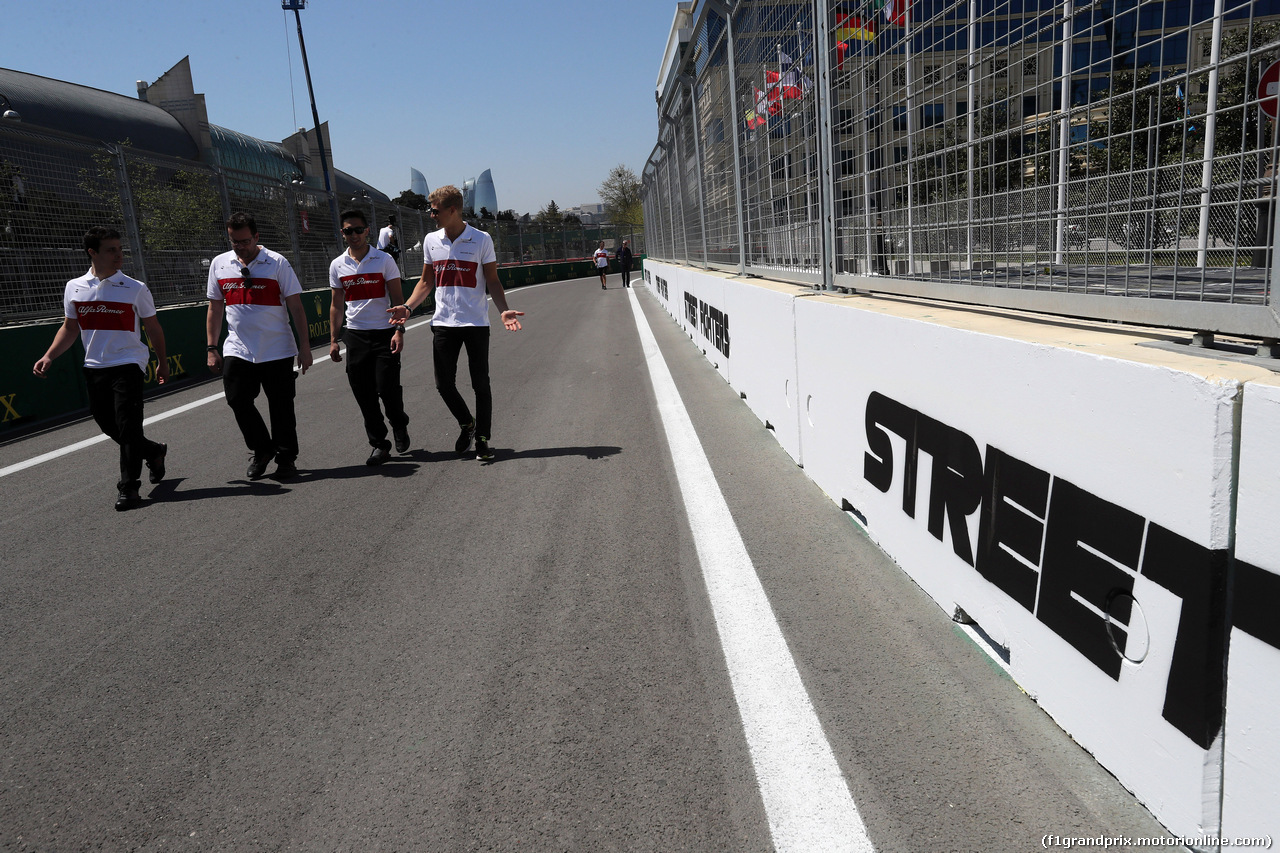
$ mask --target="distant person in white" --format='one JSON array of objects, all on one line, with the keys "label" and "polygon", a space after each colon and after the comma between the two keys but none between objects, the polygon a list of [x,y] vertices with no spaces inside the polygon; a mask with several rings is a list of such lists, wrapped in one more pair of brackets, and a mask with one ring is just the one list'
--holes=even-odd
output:
[{"label": "distant person in white", "polygon": [[[507,331],[520,331],[522,312],[509,309],[499,277],[493,241],[489,234],[466,224],[461,215],[463,196],[457,188],[448,184],[430,193],[431,213],[441,228],[423,239],[424,263],[421,278],[406,303],[390,309],[393,321],[402,323],[436,290],[436,307],[431,321],[436,388],[462,429],[454,447],[459,454],[466,454],[474,437],[477,459],[486,461],[495,458],[490,445],[492,418],[492,401],[488,365],[489,328],[488,295],[492,297]],[[467,349],[469,372],[476,400],[475,418],[456,387],[457,364],[462,347]]]},{"label": "distant person in white", "polygon": [[393,213],[387,217],[388,224],[379,231],[376,248],[390,255],[397,262],[401,253],[399,236],[396,217]]},{"label": "distant person in white", "polygon": [[602,289],[606,289],[606,277],[608,269],[609,259],[609,255],[605,247],[605,243],[603,240],[599,242],[598,247],[593,256],[596,267],[600,277]]},{"label": "distant person in white", "polygon": [[[301,300],[301,285],[287,258],[259,244],[255,219],[244,212],[234,213],[225,225],[232,250],[216,257],[210,265],[207,286],[209,302],[206,325],[209,370],[223,375],[225,396],[252,456],[245,476],[251,480],[261,479],[273,457],[278,465],[274,477],[285,478],[297,475],[296,460],[299,452],[294,404],[296,378],[293,369],[294,356],[303,375],[312,364],[308,326]],[[267,398],[271,427],[269,431],[254,403],[261,389]],[[225,313],[229,332],[221,351],[218,345]],[[291,316],[296,332],[296,342],[288,324]]]},{"label": "distant person in white", "polygon": [[140,474],[144,460],[150,470],[149,482],[156,485],[164,479],[167,445],[146,439],[143,428],[143,389],[151,350],[141,340],[140,329],[144,327],[157,359],[157,383],[165,384],[169,377],[165,339],[148,286],[120,272],[124,260],[120,234],[114,229],[97,226],[85,233],[82,244],[92,264],[85,275],[67,282],[64,293],[64,320],[46,354],[34,364],[33,374],[46,379],[53,361],[67,350],[79,336],[85,349],[84,373],[91,414],[103,433],[119,444],[120,474],[115,510],[124,511],[140,505]]}]

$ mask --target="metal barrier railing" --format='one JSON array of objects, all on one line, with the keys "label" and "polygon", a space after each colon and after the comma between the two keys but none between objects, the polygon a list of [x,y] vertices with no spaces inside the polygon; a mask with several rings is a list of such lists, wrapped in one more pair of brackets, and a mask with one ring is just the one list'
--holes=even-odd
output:
[{"label": "metal barrier railing", "polygon": [[[0,128],[0,323],[60,317],[65,282],[84,273],[89,264],[80,244],[85,231],[96,224],[117,227],[125,237],[126,272],[148,283],[159,306],[203,300],[210,260],[229,248],[223,224],[232,211],[243,210],[255,216],[262,244],[286,255],[306,288],[327,287],[329,263],[343,250],[326,192],[306,184],[139,151],[128,145],[95,144],[37,130],[4,126]],[[644,254],[645,234],[639,226],[528,222],[473,218],[472,223],[493,235],[500,266],[589,257],[602,239],[611,252],[628,238],[636,255]],[[402,274],[413,280],[422,272],[422,237],[436,226],[427,212],[358,196],[335,195],[338,210],[362,209],[376,233],[394,213],[400,233]]]},{"label": "metal barrier railing", "polygon": [[882,291],[1275,339],[1280,333],[1273,295],[1278,101],[1275,80],[1280,77],[1280,0],[1132,0],[1124,5],[1025,0],[799,0],[699,0],[692,10],[691,36],[660,97],[658,142],[642,174],[649,256],[830,288]]}]

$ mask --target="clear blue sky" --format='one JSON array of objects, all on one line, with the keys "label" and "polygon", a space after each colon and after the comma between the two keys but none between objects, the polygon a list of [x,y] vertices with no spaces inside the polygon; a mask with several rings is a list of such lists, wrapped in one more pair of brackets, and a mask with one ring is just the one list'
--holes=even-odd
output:
[{"label": "clear blue sky", "polygon": [[[301,15],[320,119],[330,123],[335,165],[393,196],[409,186],[409,167],[421,169],[431,187],[460,182],[491,168],[501,207],[534,213],[553,198],[562,208],[599,200],[596,188],[613,166],[623,162],[639,174],[656,139],[655,81],[676,7],[675,0],[567,0],[460,2],[397,0],[358,3],[311,0]],[[164,2],[157,0],[99,3],[50,0],[5,4],[1,66],[136,97],[136,80],[152,81],[189,54],[196,91],[205,94],[210,122],[276,142],[312,122],[293,15],[282,11],[279,0],[222,0],[218,2]]]}]

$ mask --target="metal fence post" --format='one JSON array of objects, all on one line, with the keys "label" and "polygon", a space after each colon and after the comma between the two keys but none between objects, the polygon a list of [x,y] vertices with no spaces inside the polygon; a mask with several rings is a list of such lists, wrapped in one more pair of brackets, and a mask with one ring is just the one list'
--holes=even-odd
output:
[{"label": "metal fence post", "polygon": [[1197,266],[1202,270],[1207,267],[1207,259],[1211,205],[1212,180],[1219,87],[1219,65],[1221,57],[1222,30],[1224,13],[1224,0],[1215,0],[1205,121],[1205,137],[1203,158],[1197,260]]},{"label": "metal fence post", "polygon": [[688,91],[691,107],[691,112],[694,128],[693,132],[695,164],[697,175],[697,197],[703,267],[708,268],[708,259],[706,227],[705,193],[703,185],[704,168],[699,129],[701,125],[693,78],[684,73],[681,78]]},{"label": "metal fence post", "polygon": [[1062,54],[1063,58],[1061,90],[1062,103],[1058,134],[1058,172],[1055,264],[1065,264],[1068,193],[1068,177],[1069,173],[1072,45],[1074,18],[1073,0],[1065,0],[1064,7]]},{"label": "metal fence post", "polygon": [[108,150],[114,155],[117,166],[117,176],[121,199],[121,207],[133,262],[133,270],[136,277],[143,280],[147,278],[143,244],[132,197],[126,159],[123,146],[117,145],[108,145]]},{"label": "metal fence post", "polygon": [[830,56],[827,50],[828,33],[833,32],[829,25],[826,0],[815,0],[814,52],[817,66],[816,97],[818,126],[819,188],[819,201],[822,231],[821,238],[822,288],[828,290],[834,290],[837,251],[834,220],[835,206],[835,176],[833,168],[831,105],[833,91]]},{"label": "metal fence post", "polygon": [[296,195],[287,181],[284,185],[290,243],[292,254],[292,263],[295,269],[303,269],[301,246],[298,230],[298,213],[296,205]]},{"label": "metal fence post", "polygon": [[723,3],[717,3],[725,17],[726,23],[726,39],[729,79],[729,99],[733,146],[734,197],[738,251],[738,271],[740,275],[745,275],[745,236],[740,142],[739,134],[743,126],[738,113],[735,35],[731,10]]}]

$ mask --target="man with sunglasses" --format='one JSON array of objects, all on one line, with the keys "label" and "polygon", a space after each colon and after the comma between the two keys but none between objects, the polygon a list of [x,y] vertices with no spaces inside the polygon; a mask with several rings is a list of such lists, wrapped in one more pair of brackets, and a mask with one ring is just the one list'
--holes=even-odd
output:
[{"label": "man with sunglasses", "polygon": [[[423,239],[424,265],[420,280],[406,303],[389,309],[393,322],[402,323],[436,290],[436,305],[432,320],[434,366],[437,389],[462,430],[454,447],[459,454],[466,454],[474,437],[477,460],[493,460],[491,447],[492,405],[488,365],[489,326],[488,295],[500,312],[502,321],[508,331],[520,331],[520,312],[508,309],[503,287],[499,281],[494,246],[490,235],[467,224],[461,216],[463,201],[461,192],[450,184],[434,190],[430,196],[431,212],[440,228]],[[475,418],[455,386],[458,360],[462,347],[467,349],[469,371],[476,398]]]},{"label": "man with sunglasses", "polygon": [[367,437],[373,449],[365,464],[372,466],[381,465],[390,459],[391,443],[387,441],[387,427],[379,399],[391,425],[397,453],[405,453],[410,445],[400,377],[404,329],[403,324],[393,325],[387,316],[387,309],[402,302],[402,290],[399,270],[394,259],[387,253],[368,245],[368,221],[360,210],[352,209],[341,213],[342,233],[348,249],[330,263],[329,277],[332,299],[330,309],[330,359],[340,363],[339,336],[345,318],[347,328],[344,337],[347,347],[347,373],[349,384],[362,414]]},{"label": "man with sunglasses", "polygon": [[[223,375],[225,396],[252,456],[246,474],[249,480],[261,479],[273,457],[277,464],[275,478],[285,478],[297,475],[296,460],[299,453],[294,406],[295,388],[294,357],[302,374],[312,365],[308,326],[301,300],[302,287],[287,258],[259,244],[255,219],[240,211],[225,222],[232,250],[216,257],[210,265],[207,287],[209,302],[206,324],[209,370]],[[267,399],[271,425],[268,429],[254,403],[261,389]],[[225,313],[229,333],[220,352],[218,345]],[[296,332],[296,340],[288,322],[291,316]]]}]

